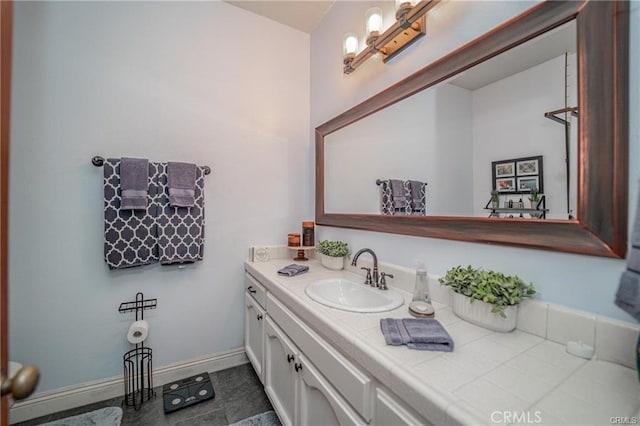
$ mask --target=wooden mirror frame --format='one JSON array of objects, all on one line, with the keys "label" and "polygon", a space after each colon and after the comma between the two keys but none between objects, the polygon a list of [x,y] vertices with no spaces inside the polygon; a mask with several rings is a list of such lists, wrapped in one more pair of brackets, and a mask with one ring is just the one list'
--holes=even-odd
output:
[{"label": "wooden mirror frame", "polygon": [[[629,37],[629,5],[627,1],[548,1],[537,5],[316,128],[316,202],[315,221],[321,225],[426,237],[511,245],[540,249],[619,258],[625,258],[627,246],[628,188],[629,63],[628,59]],[[578,145],[578,200],[576,220],[535,220],[441,216],[390,216],[367,214],[326,213],[324,209],[324,140],[327,135],[448,78],[565,23],[576,18],[577,26],[579,134]]]}]

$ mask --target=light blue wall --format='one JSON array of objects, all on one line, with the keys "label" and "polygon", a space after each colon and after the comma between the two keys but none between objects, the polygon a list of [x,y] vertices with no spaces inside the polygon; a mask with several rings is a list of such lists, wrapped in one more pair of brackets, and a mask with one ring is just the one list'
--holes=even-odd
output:
[{"label": "light blue wall", "polygon": [[[349,76],[341,74],[341,38],[343,34],[352,31],[362,35],[364,12],[375,2],[337,2],[311,37],[311,125],[315,127],[419,69],[448,52],[530,7],[535,2],[444,2],[435,13],[430,13],[427,24],[427,36],[387,64],[372,59]],[[451,266],[470,264],[518,275],[536,285],[540,299],[610,317],[626,320],[633,320],[613,304],[619,277],[625,265],[624,261],[611,259],[492,245],[470,243],[324,227],[319,227],[319,239],[341,239],[349,242],[353,249],[368,247],[374,249],[382,261],[414,268],[419,260],[425,260],[431,273],[441,275]],[[630,222],[635,214],[638,187],[640,134],[638,79],[640,75],[639,57],[640,47],[640,3],[634,0],[631,4],[631,28],[630,45],[631,75],[629,184],[630,190]],[[378,2],[388,12],[392,7],[389,2]]]},{"label": "light blue wall", "polygon": [[[105,378],[122,376],[122,354],[131,348],[124,337],[134,315],[118,313],[119,302],[133,300],[137,291],[159,300],[157,309],[144,313],[150,324],[149,340],[155,368],[243,347],[243,265],[249,245],[284,242],[287,234],[311,215],[306,144],[309,126],[309,35],[222,2],[19,2],[15,2],[10,181],[10,249],[9,262],[10,358],[39,366],[42,372],[39,392]],[[205,183],[206,227],[205,260],[182,270],[156,265],[110,272],[103,259],[102,169],[90,164],[93,155],[146,157],[154,161],[185,161],[208,165],[213,169]]]}]

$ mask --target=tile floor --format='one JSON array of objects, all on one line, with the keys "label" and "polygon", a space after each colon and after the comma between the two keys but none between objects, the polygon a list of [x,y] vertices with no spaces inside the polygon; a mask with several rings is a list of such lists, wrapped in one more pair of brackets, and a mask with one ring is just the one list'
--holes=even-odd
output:
[{"label": "tile floor", "polygon": [[35,426],[47,422],[83,413],[110,406],[122,407],[123,411],[122,426],[134,425],[139,426],[194,426],[205,425],[210,426],[227,425],[263,412],[273,409],[256,374],[249,363],[239,366],[209,374],[215,393],[215,398],[166,415],[163,408],[162,387],[156,387],[156,397],[144,403],[139,411],[135,411],[134,407],[122,406],[122,397],[115,398],[53,414],[17,424],[14,426]]}]

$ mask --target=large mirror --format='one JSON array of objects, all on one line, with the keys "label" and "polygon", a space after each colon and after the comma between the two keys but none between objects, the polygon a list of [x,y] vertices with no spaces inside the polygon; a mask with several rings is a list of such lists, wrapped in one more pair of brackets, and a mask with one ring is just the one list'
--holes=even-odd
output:
[{"label": "large mirror", "polygon": [[[626,251],[628,116],[628,4],[621,2],[544,2],[316,129],[316,220],[318,224],[422,236],[517,245],[604,256],[623,257]],[[407,196],[405,205],[397,204],[403,189]]]}]

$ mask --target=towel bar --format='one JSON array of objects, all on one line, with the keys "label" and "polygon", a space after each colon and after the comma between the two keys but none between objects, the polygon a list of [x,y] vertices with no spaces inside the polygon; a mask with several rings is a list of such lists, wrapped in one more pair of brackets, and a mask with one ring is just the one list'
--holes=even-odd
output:
[{"label": "towel bar", "polygon": [[[104,164],[105,159],[101,156],[93,156],[91,160],[92,164],[97,167],[102,167]],[[209,175],[211,172],[211,168],[208,166],[203,166],[204,172],[205,175]]]}]

